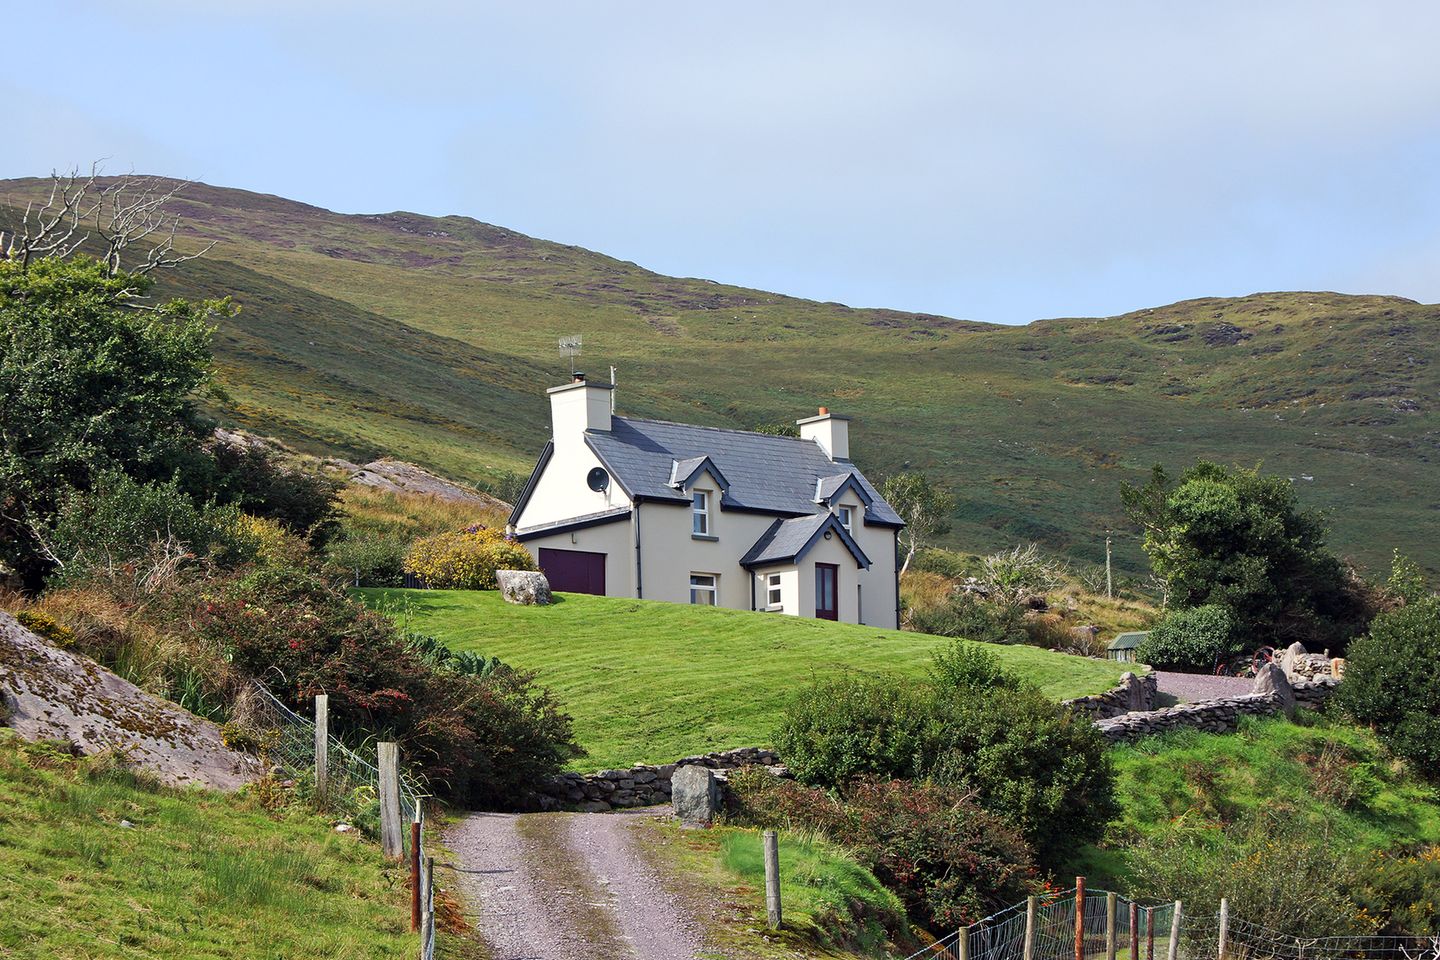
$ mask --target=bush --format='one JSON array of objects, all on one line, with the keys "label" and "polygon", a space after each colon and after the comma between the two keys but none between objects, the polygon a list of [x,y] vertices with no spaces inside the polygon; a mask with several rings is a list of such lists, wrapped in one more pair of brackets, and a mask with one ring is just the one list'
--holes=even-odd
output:
[{"label": "bush", "polygon": [[1440,845],[1431,845],[1411,854],[1376,854],[1361,872],[1363,878],[1354,897],[1368,914],[1380,919],[1382,933],[1393,935],[1432,936],[1440,927],[1440,898],[1435,897],[1435,891],[1440,890]]},{"label": "bush", "polygon": [[1022,685],[1019,677],[1004,668],[999,658],[979,644],[958,640],[935,656],[932,668],[932,676],[936,685],[942,690],[984,691],[997,689],[1018,690]]},{"label": "bush", "polygon": [[1240,651],[1235,639],[1233,620],[1227,608],[1216,605],[1207,605],[1198,607],[1173,611],[1157,623],[1137,650],[1136,656],[1142,662],[1163,669],[1210,672],[1221,662]]},{"label": "bush", "polygon": [[438,669],[412,650],[391,620],[349,599],[344,592],[303,569],[262,568],[207,582],[176,615],[192,618],[201,637],[247,675],[263,679],[280,698],[303,711],[315,693],[329,693],[332,720],[340,731],[398,740],[405,755],[446,795],[483,808],[524,804],[536,779],[552,774],[581,752],[575,743],[570,722],[548,691],[535,685],[532,673],[495,668],[480,678],[457,669]]},{"label": "bush", "polygon": [[838,796],[757,770],[736,772],[730,780],[731,818],[754,826],[818,831],[852,849],[877,878],[899,894],[914,918],[932,926],[947,927],[972,922],[1031,893],[1037,884],[1030,851],[1024,840],[999,817],[978,807],[961,791],[932,784],[873,778],[858,779]]},{"label": "bush", "polygon": [[971,592],[955,592],[943,603],[937,606],[912,609],[909,614],[909,626],[915,630],[940,636],[962,638],[981,642],[1005,644],[1025,643],[1029,639],[1025,629],[1023,610],[992,603]]},{"label": "bush", "polygon": [[226,565],[251,559],[256,545],[241,533],[239,512],[230,507],[198,506],[173,483],[143,484],[117,472],[104,475],[90,492],[73,494],[64,501],[51,534],[52,550],[63,565],[54,579],[61,583],[71,583],[149,558],[158,543],[171,555],[211,559]]},{"label": "bush", "polygon": [[801,781],[821,787],[841,788],[860,776],[928,780],[972,792],[980,805],[1013,823],[1033,846],[1043,867],[1057,867],[1084,843],[1099,839],[1118,810],[1114,797],[1114,774],[1102,739],[1090,725],[986,663],[984,653],[960,645],[937,658],[935,677],[929,685],[888,678],[845,677],[815,684],[792,701],[775,736],[777,749]]},{"label": "bush", "polygon": [[534,561],[524,547],[512,541],[506,541],[498,531],[484,529],[474,532],[441,534],[416,540],[405,557],[405,570],[422,578],[429,586],[439,589],[496,589],[495,572],[500,569],[535,570]]},{"label": "bush", "polygon": [[355,586],[374,587],[398,587],[403,585],[407,547],[405,541],[385,535],[360,533],[347,535],[340,539],[332,540],[327,549],[327,566],[339,577]]},{"label": "bush", "polygon": [[213,499],[222,504],[235,506],[249,514],[276,522],[288,532],[307,539],[314,546],[321,546],[336,530],[336,498],[340,483],[325,476],[287,466],[279,460],[276,453],[259,443],[238,443],[217,439],[207,445],[208,465],[196,467],[188,478],[187,488],[196,500]]},{"label": "bush", "polygon": [[69,648],[74,645],[76,638],[74,633],[47,614],[22,609],[16,616],[17,621],[24,627],[53,646],[60,648]]},{"label": "bush", "polygon": [[1348,848],[1282,809],[1253,815],[1222,832],[1208,826],[1193,826],[1181,817],[1159,834],[1141,841],[1129,849],[1134,897],[1151,900],[1184,902],[1186,912],[1194,916],[1214,916],[1222,897],[1229,899],[1231,915],[1299,938],[1371,933],[1377,925],[1351,894],[1362,883],[1362,874],[1349,856]]},{"label": "bush", "polygon": [[1440,598],[1431,597],[1376,617],[1369,633],[1351,644],[1343,682],[1338,689],[1336,703],[1356,721],[1372,726],[1383,744],[1408,761],[1416,774],[1433,781],[1440,780],[1440,670]]}]

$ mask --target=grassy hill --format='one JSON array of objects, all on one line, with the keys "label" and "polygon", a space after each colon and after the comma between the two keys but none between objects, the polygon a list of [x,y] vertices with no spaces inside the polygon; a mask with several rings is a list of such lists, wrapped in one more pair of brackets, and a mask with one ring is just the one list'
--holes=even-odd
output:
[{"label": "grassy hill", "polygon": [[[1332,513],[1336,546],[1377,567],[1396,545],[1440,570],[1440,485],[1433,476],[1440,437],[1440,308],[1393,297],[1284,292],[1191,301],[1110,318],[1042,320],[1020,328],[811,301],[695,279],[669,278],[588,250],[532,238],[470,219],[409,214],[341,215],[282,198],[195,184],[175,204],[188,220],[186,243],[219,239],[213,252],[165,279],[166,294],[234,294],[244,311],[218,331],[218,369],[230,399],[215,406],[224,419],[311,450],[366,459],[385,452],[482,485],[528,467],[549,431],[543,388],[564,378],[556,337],[583,334],[585,367],[619,367],[621,413],[744,427],[792,420],[823,404],[855,416],[854,454],[872,473],[919,467],[948,485],[958,497],[952,544],[983,553],[1030,538],[1077,557],[1099,561],[1106,527],[1123,528],[1115,487],[1159,461],[1182,466],[1202,456],[1251,465],[1295,478],[1305,503]],[[39,181],[0,181],[0,202],[34,196]],[[1136,570],[1142,561],[1133,542],[1121,537],[1118,563]]]},{"label": "grassy hill", "polygon": [[418,939],[408,932],[408,899],[399,867],[386,866],[376,846],[332,831],[323,819],[299,812],[274,817],[242,797],[158,788],[122,771],[93,767],[52,746],[27,743],[0,729],[0,912],[0,955],[17,958],[175,958],[179,960],[268,960],[275,957],[326,957],[341,960],[398,960],[416,955]]},{"label": "grassy hill", "polygon": [[[578,738],[590,755],[573,765],[585,770],[627,766],[639,762],[666,763],[687,755],[736,747],[768,744],[784,705],[797,686],[826,671],[843,669],[896,671],[918,676],[927,670],[934,652],[950,641],[928,635],[783,616],[628,599],[565,594],[551,607],[507,605],[495,591],[358,590],[365,602],[398,618],[409,630],[436,636],[457,650],[474,651],[538,673],[540,681],[558,694],[565,709],[574,717]],[[1057,699],[1098,692],[1114,685],[1125,666],[1022,646],[993,647],[1004,663]]]}]

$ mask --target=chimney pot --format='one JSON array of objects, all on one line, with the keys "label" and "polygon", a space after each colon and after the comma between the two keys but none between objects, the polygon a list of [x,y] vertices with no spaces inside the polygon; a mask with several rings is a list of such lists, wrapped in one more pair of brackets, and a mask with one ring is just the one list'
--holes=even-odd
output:
[{"label": "chimney pot", "polygon": [[823,416],[828,415],[829,412],[827,407],[821,405],[818,409],[818,415]]},{"label": "chimney pot", "polygon": [[577,371],[572,374],[573,382],[578,383],[582,383],[586,382],[586,374],[583,372]]}]

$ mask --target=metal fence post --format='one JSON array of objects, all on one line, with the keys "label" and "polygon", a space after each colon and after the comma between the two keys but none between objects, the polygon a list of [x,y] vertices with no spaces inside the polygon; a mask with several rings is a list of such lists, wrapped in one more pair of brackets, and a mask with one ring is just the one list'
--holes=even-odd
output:
[{"label": "metal fence post", "polygon": [[1026,901],[1026,917],[1024,937],[1023,960],[1033,960],[1036,931],[1036,924],[1038,913],[1038,896],[1029,896]]},{"label": "metal fence post", "polygon": [[1117,895],[1112,892],[1107,892],[1106,899],[1106,960],[1116,960],[1117,948],[1116,932],[1117,922]]},{"label": "metal fence post", "polygon": [[419,807],[417,806],[410,830],[411,844],[410,865],[412,886],[411,897],[411,932],[420,930],[421,918],[422,895],[420,870],[421,862],[421,825]]},{"label": "metal fence post", "polygon": [[315,698],[315,779],[316,797],[323,804],[326,800],[329,786],[328,777],[328,694],[317,694]]},{"label": "metal fence post", "polygon": [[1218,960],[1225,960],[1227,954],[1228,942],[1229,912],[1228,899],[1222,898],[1220,902],[1218,946]]},{"label": "metal fence post", "polygon": [[1084,919],[1085,897],[1085,877],[1077,876],[1076,880],[1075,905],[1075,927],[1074,956],[1075,960],[1084,960]]},{"label": "metal fence post", "polygon": [[1181,926],[1182,908],[1182,902],[1178,900],[1174,903],[1171,925],[1170,936],[1167,953],[1167,960],[1178,960],[1178,949]]},{"label": "metal fence post", "polygon": [[379,765],[379,791],[381,822],[381,840],[384,854],[391,859],[403,859],[404,847],[401,829],[398,766],[398,745],[394,742],[380,742],[376,748]]},{"label": "metal fence post", "polygon": [[776,832],[771,829],[763,832],[763,842],[765,885],[768,924],[771,929],[780,929],[782,922],[782,914],[778,852],[778,840]]}]

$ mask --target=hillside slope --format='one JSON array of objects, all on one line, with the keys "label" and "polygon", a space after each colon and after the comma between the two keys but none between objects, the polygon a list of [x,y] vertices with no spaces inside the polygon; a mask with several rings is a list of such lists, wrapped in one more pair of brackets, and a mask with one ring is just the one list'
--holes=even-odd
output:
[{"label": "hillside slope", "polygon": [[[490,482],[506,471],[524,471],[549,432],[543,390],[566,375],[555,338],[584,335],[583,366],[619,368],[618,406],[623,413],[743,427],[790,421],[823,404],[857,417],[853,441],[857,460],[876,474],[908,466],[928,470],[958,495],[953,542],[981,553],[1027,538],[1090,560],[1101,558],[1105,528],[1122,526],[1115,487],[1159,461],[1182,466],[1203,455],[1296,477],[1306,503],[1333,513],[1336,546],[1375,566],[1397,545],[1440,570],[1440,486],[1434,471],[1440,440],[1440,308],[1393,297],[1286,292],[1190,301],[1111,318],[1043,320],[1020,328],[803,300],[696,279],[669,278],[587,250],[532,238],[463,217],[339,214],[272,196],[194,184],[174,203],[188,220],[189,241],[219,239],[213,252],[166,279],[164,293],[234,295],[244,310],[218,332],[219,374],[231,400],[216,407],[224,419],[319,452],[366,459],[389,453],[466,481]],[[0,200],[34,196],[39,181],[3,181]],[[1139,568],[1136,545],[1121,538],[1120,563]]]}]

